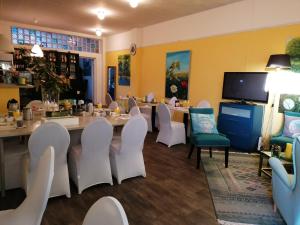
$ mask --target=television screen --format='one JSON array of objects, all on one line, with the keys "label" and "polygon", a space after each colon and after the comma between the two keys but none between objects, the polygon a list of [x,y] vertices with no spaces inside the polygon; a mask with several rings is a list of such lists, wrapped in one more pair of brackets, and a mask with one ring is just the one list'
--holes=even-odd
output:
[{"label": "television screen", "polygon": [[268,72],[225,72],[224,75],[223,87],[222,98],[225,99],[231,99],[245,101],[249,101],[267,103],[268,101],[268,92],[265,91],[265,86],[267,78]]}]

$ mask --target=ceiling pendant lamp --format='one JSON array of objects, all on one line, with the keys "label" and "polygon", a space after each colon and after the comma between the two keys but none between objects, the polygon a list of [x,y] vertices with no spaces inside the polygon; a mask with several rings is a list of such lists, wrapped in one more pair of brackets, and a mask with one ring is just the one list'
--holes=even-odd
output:
[{"label": "ceiling pendant lamp", "polygon": [[139,2],[139,0],[129,0],[129,3],[132,8],[136,8],[138,6]]},{"label": "ceiling pendant lamp", "polygon": [[266,70],[283,70],[290,69],[291,67],[290,56],[286,54],[275,54],[270,56],[268,62],[266,66]]},{"label": "ceiling pendant lamp", "polygon": [[97,16],[100,20],[104,20],[106,16],[106,12],[102,9],[103,10],[99,10],[97,13]]},{"label": "ceiling pendant lamp", "polygon": [[102,37],[102,30],[100,29],[96,29],[96,35],[100,37],[101,35]]},{"label": "ceiling pendant lamp", "polygon": [[30,55],[34,57],[43,57],[44,55],[42,50],[38,44],[36,44],[32,47],[31,52],[31,54]]}]

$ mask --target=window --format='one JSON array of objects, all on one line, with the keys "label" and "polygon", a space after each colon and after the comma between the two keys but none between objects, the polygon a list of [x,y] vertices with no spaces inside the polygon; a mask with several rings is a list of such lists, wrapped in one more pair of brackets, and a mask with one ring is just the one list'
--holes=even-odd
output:
[{"label": "window", "polygon": [[56,49],[73,50],[77,51],[86,52],[99,53],[99,41],[96,39],[82,37],[71,35],[62,34],[42,31],[17,27],[11,27],[11,36],[13,44],[22,45],[32,45],[37,44],[42,47]]}]

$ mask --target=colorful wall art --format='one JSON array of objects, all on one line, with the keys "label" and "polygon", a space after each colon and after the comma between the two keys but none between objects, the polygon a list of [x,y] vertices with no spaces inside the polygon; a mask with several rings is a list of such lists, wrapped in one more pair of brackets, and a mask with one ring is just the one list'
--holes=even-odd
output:
[{"label": "colorful wall art", "polygon": [[178,98],[179,99],[186,100],[188,99],[189,79],[190,69],[190,65],[191,51],[187,50],[186,51],[182,51],[174,52],[167,53],[166,60],[166,80],[165,97],[167,98],[171,98],[174,96]]},{"label": "colorful wall art", "polygon": [[119,55],[118,58],[118,81],[119,85],[124,86],[130,86],[130,55],[128,54],[124,55]]}]

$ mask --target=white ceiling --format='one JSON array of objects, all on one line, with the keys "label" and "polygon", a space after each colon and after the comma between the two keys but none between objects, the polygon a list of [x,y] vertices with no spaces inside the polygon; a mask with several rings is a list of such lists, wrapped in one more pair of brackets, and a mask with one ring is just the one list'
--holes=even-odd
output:
[{"label": "white ceiling", "polygon": [[[34,20],[38,21],[37,25],[51,28],[60,29],[89,34],[94,34],[96,28],[103,27],[104,35],[108,35],[132,29],[132,28],[148,26],[156,23],[184,16],[192,14],[235,2],[242,0],[140,0],[140,5],[134,9],[130,7],[127,0],[0,0],[0,19],[35,25]],[[104,21],[99,21],[94,12],[101,8],[107,9],[108,15]]]}]

